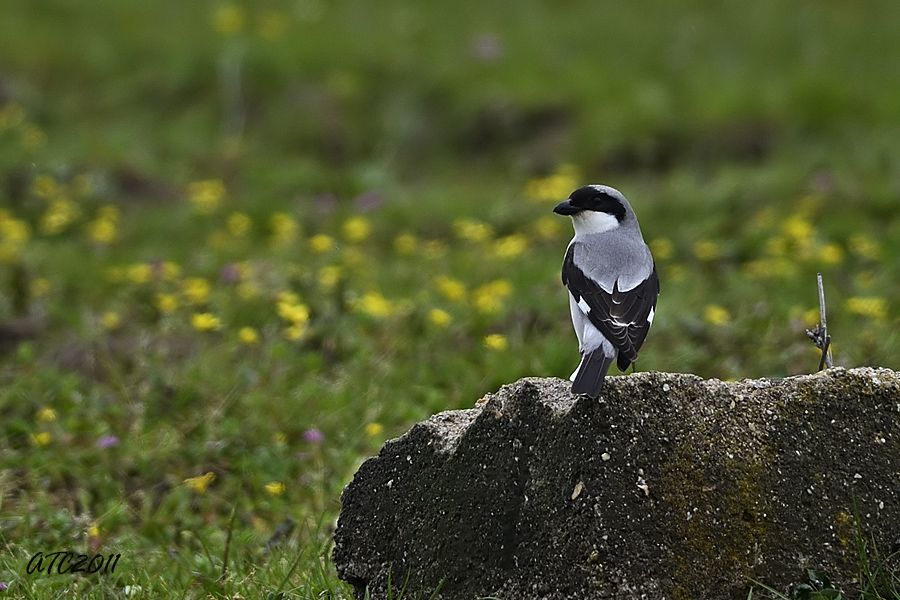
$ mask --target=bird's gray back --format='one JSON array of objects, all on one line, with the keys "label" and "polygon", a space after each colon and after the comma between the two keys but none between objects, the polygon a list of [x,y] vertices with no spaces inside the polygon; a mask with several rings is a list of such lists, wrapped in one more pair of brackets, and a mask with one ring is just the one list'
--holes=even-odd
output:
[{"label": "bird's gray back", "polygon": [[653,260],[649,249],[643,239],[635,221],[633,227],[621,227],[605,232],[575,237],[572,241],[575,262],[585,273],[589,277],[598,283],[607,293],[611,293],[616,282],[620,291],[631,290],[645,280],[653,271]]}]

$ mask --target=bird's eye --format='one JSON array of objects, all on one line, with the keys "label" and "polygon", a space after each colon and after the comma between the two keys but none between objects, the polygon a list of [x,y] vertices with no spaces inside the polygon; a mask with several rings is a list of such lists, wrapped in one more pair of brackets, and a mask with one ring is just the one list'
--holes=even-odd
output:
[{"label": "bird's eye", "polygon": [[599,193],[592,198],[591,203],[591,210],[607,213],[614,216],[620,221],[624,219],[626,211],[625,207],[617,198],[605,193]]}]

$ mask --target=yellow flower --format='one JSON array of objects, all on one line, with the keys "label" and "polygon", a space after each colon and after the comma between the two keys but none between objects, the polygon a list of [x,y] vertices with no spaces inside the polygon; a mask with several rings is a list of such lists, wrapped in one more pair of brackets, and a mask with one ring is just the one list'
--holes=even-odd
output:
[{"label": "yellow flower", "polygon": [[363,265],[367,262],[367,254],[363,252],[357,247],[346,247],[341,254],[341,260],[343,264],[349,267],[359,267]]},{"label": "yellow flower", "polygon": [[211,249],[219,251],[227,249],[232,240],[224,230],[216,230],[211,232],[207,237],[206,245]]},{"label": "yellow flower", "polygon": [[864,259],[874,261],[878,260],[881,255],[881,249],[878,243],[866,234],[854,234],[848,241],[848,246],[851,252],[857,256]]},{"label": "yellow flower", "polygon": [[491,226],[485,223],[479,221],[468,219],[459,219],[453,222],[454,231],[459,239],[477,243],[486,241],[493,236],[493,230]]},{"label": "yellow flower", "polygon": [[546,177],[531,179],[526,185],[525,194],[530,200],[538,202],[559,201],[564,200],[578,185],[579,175],[577,169],[570,165],[560,165],[554,173]]},{"label": "yellow flower", "polygon": [[7,211],[0,209],[0,263],[7,263],[16,260],[27,243],[30,237],[30,228],[27,223],[21,220],[13,218]]},{"label": "yellow flower", "polygon": [[51,422],[56,420],[57,414],[55,410],[49,407],[44,407],[38,411],[37,416],[37,420],[41,422]]},{"label": "yellow flower", "polygon": [[341,266],[331,265],[322,267],[318,272],[318,284],[325,290],[331,290],[335,288],[340,280],[342,271]]},{"label": "yellow flower", "polygon": [[117,329],[121,324],[121,318],[119,314],[113,311],[106,311],[101,317],[101,323],[104,329],[111,331]]},{"label": "yellow flower", "polygon": [[368,238],[371,232],[371,225],[368,220],[362,217],[357,216],[349,219],[343,224],[342,231],[344,236],[348,241],[355,242],[361,242]]},{"label": "yellow flower", "polygon": [[486,348],[496,351],[505,351],[508,347],[508,341],[505,335],[499,334],[489,334],[483,338],[483,343]]},{"label": "yellow flower", "polygon": [[678,282],[685,280],[687,270],[684,265],[678,264],[669,264],[666,270],[665,280],[669,281]]},{"label": "yellow flower", "polygon": [[44,296],[50,292],[51,288],[50,281],[46,278],[40,277],[33,280],[31,284],[31,291],[32,295],[36,297],[40,297]]},{"label": "yellow flower", "polygon": [[827,244],[821,248],[819,255],[820,260],[827,265],[835,265],[840,263],[843,261],[844,255],[843,251],[839,245],[831,243],[833,244]]},{"label": "yellow flower", "polygon": [[258,344],[260,339],[258,331],[252,327],[246,326],[239,329],[238,333],[238,337],[241,342],[242,343],[249,346]]},{"label": "yellow flower", "polygon": [[490,282],[479,287],[473,293],[473,302],[477,310],[483,313],[490,314],[499,312],[504,307],[504,300],[508,297],[511,292],[512,288],[511,284],[506,280],[501,279]]},{"label": "yellow flower", "polygon": [[284,212],[277,212],[270,217],[269,222],[272,232],[272,243],[276,245],[287,245],[293,242],[297,238],[299,231],[299,225],[295,218]]},{"label": "yellow flower", "polygon": [[370,422],[365,426],[365,430],[366,434],[370,437],[374,437],[378,436],[382,433],[384,428],[383,425],[377,422]]},{"label": "yellow flower", "polygon": [[297,324],[287,327],[284,331],[284,335],[288,340],[293,341],[298,341],[303,338],[307,330],[307,326],[304,324]]},{"label": "yellow flower", "polygon": [[288,26],[288,19],[286,14],[282,11],[269,9],[265,11],[260,15],[257,28],[259,35],[266,40],[273,41],[282,37]]},{"label": "yellow flower", "polygon": [[814,193],[810,193],[800,198],[796,203],[797,209],[796,215],[803,217],[809,216],[820,208],[824,199],[823,195]]},{"label": "yellow flower", "polygon": [[89,238],[95,243],[102,245],[107,245],[115,241],[118,235],[118,226],[120,214],[118,208],[111,206],[104,206],[100,211],[97,218],[88,224],[87,228]]},{"label": "yellow flower", "polygon": [[241,7],[234,4],[224,4],[217,8],[213,14],[212,21],[213,26],[216,31],[225,35],[232,35],[239,32],[243,29],[245,21],[245,14]]},{"label": "yellow flower", "polygon": [[238,279],[242,281],[252,277],[254,273],[254,265],[250,260],[245,260],[234,263],[234,265],[237,271]]},{"label": "yellow flower", "polygon": [[191,323],[194,328],[195,329],[203,332],[216,330],[221,327],[221,322],[219,318],[208,312],[202,313],[194,313],[191,319]]},{"label": "yellow flower", "polygon": [[435,285],[440,294],[441,294],[446,298],[453,301],[459,301],[464,299],[466,295],[466,289],[464,284],[459,280],[445,276],[439,276],[434,279]]},{"label": "yellow flower", "polygon": [[[72,188],[76,196],[83,197],[93,194],[97,188],[97,185],[92,176],[87,174],[82,173],[74,177],[72,181]],[[113,207],[104,207],[101,211],[102,216],[104,209]]]},{"label": "yellow flower", "polygon": [[101,531],[98,523],[94,520],[89,527],[87,532],[89,537],[96,539],[100,537]]},{"label": "yellow flower", "polygon": [[104,219],[99,219],[92,222],[88,225],[88,237],[95,243],[102,245],[107,245],[112,243],[117,237],[118,231],[116,223],[112,221]]},{"label": "yellow flower", "polygon": [[47,200],[59,195],[62,191],[61,187],[55,179],[48,175],[44,174],[36,177],[32,183],[31,188],[31,193],[40,198]]},{"label": "yellow flower", "polygon": [[745,263],[744,269],[749,277],[758,279],[785,278],[791,278],[796,272],[796,264],[792,261],[784,257],[774,257],[754,260]]},{"label": "yellow flower", "polygon": [[194,207],[196,211],[202,214],[210,214],[216,211],[221,204],[224,198],[226,190],[223,182],[218,179],[210,179],[192,182],[188,184],[188,198],[190,202]]},{"label": "yellow flower", "polygon": [[767,240],[765,244],[765,251],[767,255],[775,257],[782,257],[786,255],[788,250],[788,240],[781,237],[775,237]]},{"label": "yellow flower", "polygon": [[446,328],[452,321],[452,317],[447,311],[437,308],[432,308],[428,314],[428,320],[433,325],[440,328]]},{"label": "yellow flower", "polygon": [[38,150],[45,146],[47,139],[46,133],[36,125],[27,122],[21,129],[20,136],[20,142],[23,148],[30,153]]},{"label": "yellow flower", "polygon": [[274,481],[265,485],[264,487],[266,491],[269,495],[275,496],[279,496],[284,493],[285,489],[285,485],[281,482]]},{"label": "yellow flower", "polygon": [[811,327],[819,323],[820,317],[820,312],[818,308],[806,309],[802,314],[802,319],[804,323]]},{"label": "yellow flower", "polygon": [[705,307],[704,312],[704,319],[710,324],[717,327],[726,325],[730,322],[731,316],[728,310],[721,306],[716,304],[710,304]]},{"label": "yellow flower", "polygon": [[284,290],[277,293],[276,300],[278,303],[295,304],[299,304],[299,296],[292,291],[288,290]]},{"label": "yellow flower", "polygon": [[861,288],[871,288],[877,281],[877,273],[872,270],[862,270],[857,272],[856,276],[854,278],[854,283]]},{"label": "yellow flower", "polygon": [[157,293],[155,299],[155,305],[160,314],[167,315],[174,313],[179,308],[179,302],[177,297],[175,294],[163,293]]},{"label": "yellow flower", "polygon": [[797,243],[802,244],[808,243],[812,238],[814,231],[812,224],[799,214],[794,214],[785,219],[781,228],[788,237]]},{"label": "yellow flower", "polygon": [[557,238],[561,233],[563,226],[563,221],[557,217],[545,216],[536,220],[533,226],[534,233],[537,238],[545,240],[551,240]]},{"label": "yellow flower", "polygon": [[97,216],[100,218],[113,220],[117,220],[121,217],[121,212],[117,206],[111,205],[105,205],[99,208]]},{"label": "yellow flower", "polygon": [[494,243],[493,250],[494,254],[499,258],[512,258],[518,256],[524,252],[527,247],[527,240],[523,234],[513,234],[499,239]]},{"label": "yellow flower", "polygon": [[58,198],[52,202],[46,211],[42,216],[40,222],[40,228],[42,232],[48,235],[55,235],[63,231],[78,218],[80,212],[78,206],[73,201],[66,198]]},{"label": "yellow flower", "polygon": [[846,307],[849,312],[862,316],[872,318],[878,320],[883,320],[887,318],[888,310],[888,305],[885,299],[880,297],[851,297],[846,302]]},{"label": "yellow flower", "polygon": [[279,301],[276,306],[278,315],[283,319],[295,325],[302,325],[309,321],[309,308],[304,304],[296,302]]},{"label": "yellow flower", "polygon": [[310,246],[313,251],[317,253],[325,253],[331,250],[334,246],[334,239],[326,234],[319,234],[312,236],[309,240]]},{"label": "yellow flower", "polygon": [[164,261],[161,266],[162,279],[169,281],[173,281],[179,278],[181,274],[181,269],[179,265],[173,262],[169,261]]},{"label": "yellow flower", "polygon": [[273,442],[277,445],[282,446],[287,444],[287,436],[284,432],[278,431],[273,434]]},{"label": "yellow flower", "polygon": [[150,265],[143,263],[136,263],[129,266],[127,270],[127,276],[133,283],[142,284],[147,282],[151,279],[152,271]]},{"label": "yellow flower", "polygon": [[253,282],[247,281],[245,282],[241,282],[237,287],[237,292],[239,297],[244,300],[249,300],[257,297],[260,293],[260,288]]},{"label": "yellow flower", "polygon": [[199,493],[205,493],[208,487],[216,478],[215,472],[208,472],[202,475],[185,479],[182,481],[186,486],[193,491]]},{"label": "yellow flower", "polygon": [[356,301],[355,308],[359,311],[370,316],[377,318],[385,318],[391,315],[394,309],[391,302],[378,292],[368,292]]},{"label": "yellow flower", "polygon": [[661,261],[665,261],[671,258],[674,252],[674,244],[667,238],[659,237],[652,240],[649,245],[654,259]]},{"label": "yellow flower", "polygon": [[240,212],[234,212],[227,218],[227,227],[232,236],[240,238],[246,236],[250,231],[252,227],[252,221],[250,217],[244,213]]},{"label": "yellow flower", "polygon": [[393,243],[394,250],[399,254],[404,255],[410,255],[416,252],[418,241],[416,237],[409,233],[403,233],[395,236]]},{"label": "yellow flower", "polygon": [[717,242],[710,240],[703,240],[695,243],[693,246],[694,255],[699,259],[705,261],[710,261],[715,260],[720,257],[721,249]]},{"label": "yellow flower", "polygon": [[52,435],[48,432],[39,432],[30,436],[34,444],[40,447],[46,446],[50,444],[52,440]]},{"label": "yellow flower", "polygon": [[182,284],[182,292],[189,302],[195,305],[203,304],[208,300],[211,289],[211,285],[206,279],[198,277],[192,277],[184,280]]},{"label": "yellow flower", "polygon": [[435,260],[443,258],[447,252],[447,246],[442,240],[428,240],[424,246],[424,253],[427,258]]},{"label": "yellow flower", "polygon": [[774,210],[770,207],[759,210],[752,218],[751,221],[751,229],[768,229],[772,227],[776,220],[775,218],[776,214]]},{"label": "yellow flower", "polygon": [[16,103],[7,103],[0,106],[0,132],[6,129],[10,129],[18,126],[25,120],[25,112],[22,106]]}]

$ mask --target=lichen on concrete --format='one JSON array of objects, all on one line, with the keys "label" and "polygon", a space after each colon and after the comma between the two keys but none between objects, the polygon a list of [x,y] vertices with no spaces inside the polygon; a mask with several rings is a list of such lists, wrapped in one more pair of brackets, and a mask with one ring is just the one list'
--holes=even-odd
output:
[{"label": "lichen on concrete", "polygon": [[364,463],[344,492],[333,557],[340,576],[354,585],[361,599],[367,588],[373,600],[387,597],[387,580],[407,581],[407,592],[427,594],[440,587],[440,598],[468,600],[480,596],[514,599],[746,598],[751,577],[781,590],[813,566],[848,584],[855,578],[855,537],[861,530],[887,548],[900,540],[900,374],[884,369],[833,369],[820,374],[782,379],[724,382],[677,374],[646,373],[610,378],[600,400],[572,396],[564,380],[529,378],[504,387],[468,410],[441,413],[416,426]]}]

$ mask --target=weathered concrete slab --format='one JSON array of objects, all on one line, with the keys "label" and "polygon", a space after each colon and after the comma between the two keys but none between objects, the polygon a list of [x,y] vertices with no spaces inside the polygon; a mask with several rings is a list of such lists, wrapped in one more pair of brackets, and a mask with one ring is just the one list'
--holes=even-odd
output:
[{"label": "weathered concrete slab", "polygon": [[900,542],[900,373],[866,367],[777,380],[747,380],[729,383],[679,374],[645,373],[609,379],[600,401],[570,396],[566,380],[526,378],[487,397],[473,409],[439,413],[384,446],[378,456],[365,462],[346,489],[335,538],[334,561],[341,577],[356,586],[360,599],[367,585],[373,600],[384,598],[389,572],[397,589],[408,576],[406,598],[425,597],[440,584],[440,598],[469,600],[481,596],[512,599],[691,599],[746,598],[750,577],[782,589],[801,578],[804,567],[815,566],[849,587],[857,573],[855,556],[858,525],[886,550]]}]

